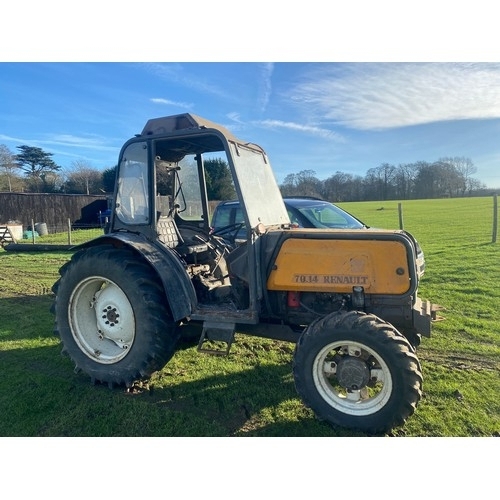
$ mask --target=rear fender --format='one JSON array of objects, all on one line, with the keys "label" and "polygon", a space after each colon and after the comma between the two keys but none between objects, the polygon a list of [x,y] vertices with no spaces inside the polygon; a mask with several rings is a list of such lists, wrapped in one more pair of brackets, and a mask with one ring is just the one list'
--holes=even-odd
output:
[{"label": "rear fender", "polygon": [[111,244],[117,248],[128,247],[132,249],[152,266],[161,279],[174,321],[179,321],[190,316],[197,303],[196,293],[192,284],[180,259],[171,249],[162,247],[160,248],[149,241],[142,236],[135,233],[127,233],[123,232],[104,235],[74,248],[76,250],[104,244]]}]

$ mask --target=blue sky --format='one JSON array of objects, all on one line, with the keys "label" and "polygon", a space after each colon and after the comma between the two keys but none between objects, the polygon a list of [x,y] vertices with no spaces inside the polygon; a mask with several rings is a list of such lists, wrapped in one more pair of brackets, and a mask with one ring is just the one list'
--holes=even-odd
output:
[{"label": "blue sky", "polygon": [[338,171],[359,175],[386,162],[395,165],[423,160],[431,162],[443,157],[464,156],[472,160],[477,169],[476,177],[490,187],[500,187],[500,63],[396,63],[258,63],[248,62],[194,63],[129,63],[2,62],[0,67],[0,142],[16,153],[19,145],[37,146],[54,155],[53,159],[64,168],[70,168],[75,160],[85,160],[95,168],[102,169],[115,165],[121,145],[140,130],[149,118],[186,112],[192,112],[226,126],[239,137],[259,144],[267,151],[279,182],[287,175],[307,169],[316,171],[317,178],[324,179]]}]

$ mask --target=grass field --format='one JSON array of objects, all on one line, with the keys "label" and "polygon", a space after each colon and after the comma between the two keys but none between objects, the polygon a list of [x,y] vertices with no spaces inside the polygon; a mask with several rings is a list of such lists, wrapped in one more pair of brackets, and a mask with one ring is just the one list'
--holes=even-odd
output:
[{"label": "grass field", "polygon": [[[70,359],[61,356],[58,339],[52,335],[53,318],[49,311],[52,301],[51,287],[58,276],[58,268],[71,257],[69,252],[15,253],[0,250],[0,364],[2,371],[0,382],[0,436],[274,436],[351,437],[363,434],[332,427],[315,419],[311,411],[304,407],[295,392],[291,368],[293,344],[238,335],[229,358],[200,355],[192,344],[183,344],[170,362],[146,384],[131,391],[92,385],[86,376],[74,373]],[[498,314],[500,299],[500,243],[492,244],[492,198],[467,199],[421,200],[403,202],[404,227],[415,235],[425,251],[427,267],[420,289],[420,296],[445,307],[445,321],[435,324],[432,338],[423,340],[418,352],[424,374],[424,396],[415,413],[404,426],[392,432],[393,436],[500,436],[500,322]],[[398,228],[398,202],[346,203],[340,205],[372,227]]]}]

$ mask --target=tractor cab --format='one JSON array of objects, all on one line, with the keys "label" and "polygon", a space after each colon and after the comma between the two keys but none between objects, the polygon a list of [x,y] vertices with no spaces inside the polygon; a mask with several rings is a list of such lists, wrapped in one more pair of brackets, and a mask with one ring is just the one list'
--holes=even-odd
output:
[{"label": "tractor cab", "polygon": [[[113,210],[108,235],[127,235],[128,241],[139,242],[142,237],[159,248],[173,250],[184,262],[196,292],[191,294],[188,315],[184,307],[179,308],[178,316],[203,317],[219,315],[221,306],[231,321],[258,322],[258,301],[261,295],[257,288],[260,278],[256,273],[260,272],[256,252],[258,238],[270,228],[290,227],[290,220],[266,154],[260,146],[241,141],[221,126],[191,114],[149,120],[141,133],[123,145],[119,158]],[[214,233],[210,227],[210,207],[207,195],[207,181],[204,163],[208,160],[217,160],[227,165],[231,173],[234,187],[243,210],[244,221],[221,228]],[[228,263],[232,260],[237,261],[233,267],[240,270],[233,273],[243,275],[245,291],[234,296],[228,276]],[[246,244],[231,257],[231,253],[235,250],[234,237],[243,227],[246,232]],[[214,313],[213,303],[220,305]],[[229,294],[236,306],[230,305]]]}]

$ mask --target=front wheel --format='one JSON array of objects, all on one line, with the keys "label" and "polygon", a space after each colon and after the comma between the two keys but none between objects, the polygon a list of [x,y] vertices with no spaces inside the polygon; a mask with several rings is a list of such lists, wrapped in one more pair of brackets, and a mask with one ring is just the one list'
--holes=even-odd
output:
[{"label": "front wheel", "polygon": [[391,325],[384,322],[375,316],[356,311],[331,314],[311,324],[298,341],[295,352],[293,369],[296,388],[304,403],[312,409],[319,418],[331,424],[372,433],[385,432],[404,423],[414,411],[422,395],[422,379],[421,367],[413,349],[404,336]]},{"label": "front wheel", "polygon": [[82,250],[76,253],[70,262],[63,266],[60,271],[61,276],[52,289],[56,296],[53,310],[56,316],[55,333],[60,336],[64,350],[74,362],[77,370],[87,373],[92,380],[106,383],[111,386],[116,385],[131,386],[135,380],[149,377],[153,372],[161,369],[174,353],[179,334],[175,324],[170,318],[162,285],[154,271],[137,255],[127,249],[116,249],[111,246],[99,246]]}]

